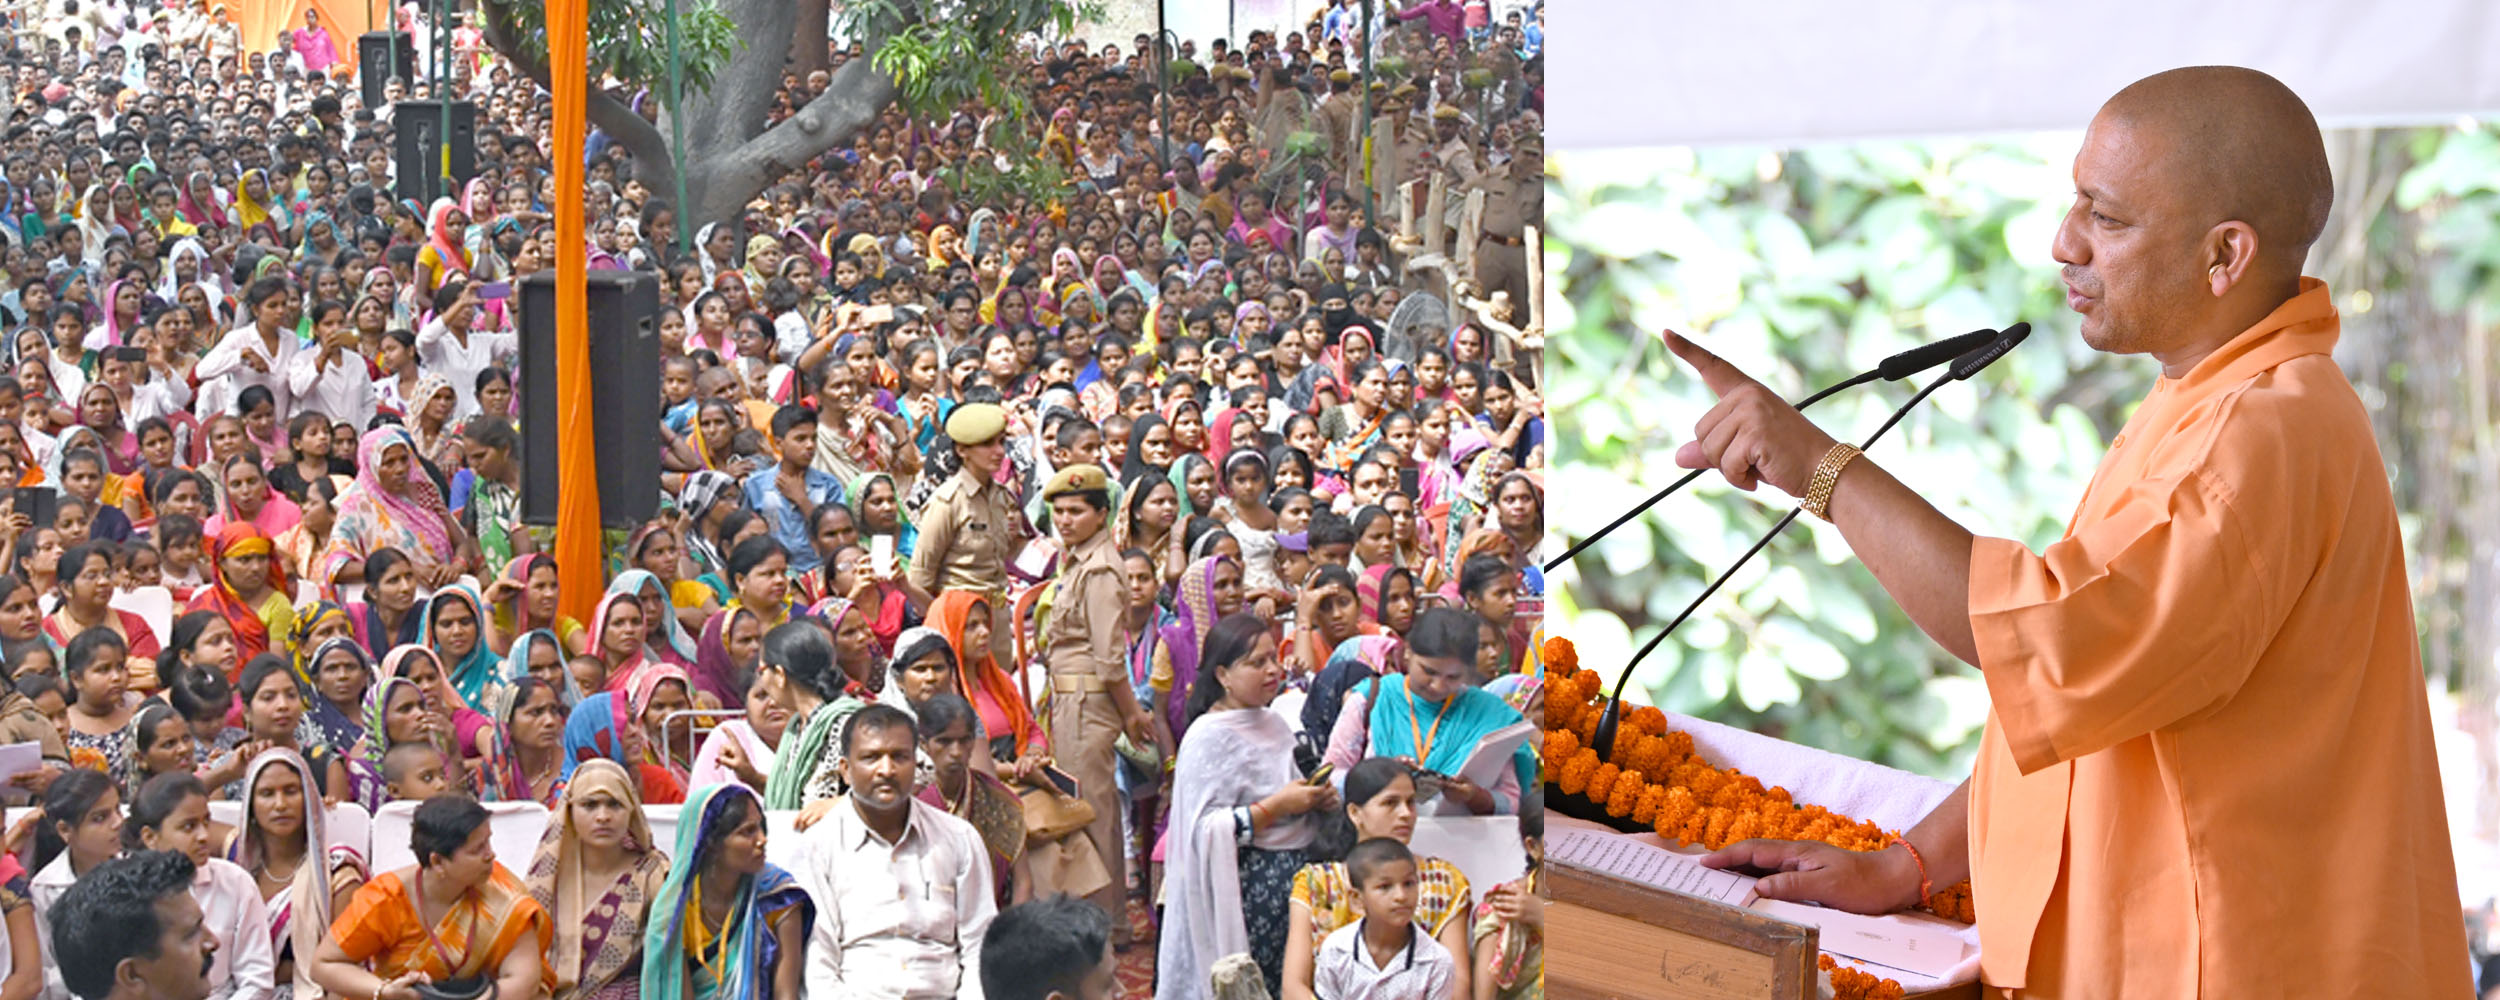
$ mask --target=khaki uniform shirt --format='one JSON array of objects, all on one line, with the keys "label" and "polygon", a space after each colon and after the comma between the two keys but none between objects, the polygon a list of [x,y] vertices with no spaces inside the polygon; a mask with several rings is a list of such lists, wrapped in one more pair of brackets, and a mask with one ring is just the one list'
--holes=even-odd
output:
[{"label": "khaki uniform shirt", "polygon": [[974,482],[967,472],[959,471],[935,491],[916,519],[921,532],[908,574],[912,583],[933,594],[949,588],[999,592],[1007,586],[1007,564],[1018,552],[1024,540],[1021,516],[1012,494],[999,484]]},{"label": "khaki uniform shirt", "polygon": [[1070,554],[1070,560],[1061,572],[1046,625],[1045,665],[1054,677],[1091,675],[1109,683],[1127,684],[1123,621],[1126,608],[1123,562],[1107,524]]}]

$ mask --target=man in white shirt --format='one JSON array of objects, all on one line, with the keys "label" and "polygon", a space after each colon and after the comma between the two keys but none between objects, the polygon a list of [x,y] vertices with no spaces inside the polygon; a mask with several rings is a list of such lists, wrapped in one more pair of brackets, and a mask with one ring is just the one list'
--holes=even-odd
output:
[{"label": "man in white shirt", "polygon": [[287,370],[287,382],[300,403],[302,412],[316,412],[359,428],[367,426],[380,403],[374,380],[363,355],[357,352],[359,333],[345,322],[345,309],[337,309],[315,325],[312,349],[298,351]]},{"label": "man in white shirt", "polygon": [[478,412],[474,397],[477,377],[499,357],[517,352],[518,334],[475,331],[471,327],[478,314],[477,287],[462,276],[446,279],[436,290],[433,300],[436,316],[419,330],[417,337],[418,360],[424,371],[446,377],[455,392],[454,421],[462,421]]},{"label": "man in white shirt", "polygon": [[842,734],[842,764],[851,792],[833,803],[826,817],[805,833],[803,879],[819,910],[807,952],[806,991],[810,1000],[983,1000],[980,945],[996,910],[987,850],[976,830],[967,822],[915,798],[915,733],[912,718],[891,706],[874,703],[847,721]]},{"label": "man in white shirt", "polygon": [[292,306],[292,293],[283,279],[268,277],[252,284],[244,297],[252,318],[251,324],[228,332],[194,367],[194,376],[201,388],[202,413],[228,412],[245,388],[255,385],[267,387],[274,396],[275,412],[286,415],[294,412],[294,393],[285,374],[298,351],[299,341],[286,322]]}]

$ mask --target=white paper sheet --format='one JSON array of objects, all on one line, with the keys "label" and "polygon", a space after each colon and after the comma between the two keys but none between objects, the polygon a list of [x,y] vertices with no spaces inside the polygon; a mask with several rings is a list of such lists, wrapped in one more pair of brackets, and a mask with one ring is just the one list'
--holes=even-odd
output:
[{"label": "white paper sheet", "polygon": [[41,768],[43,764],[40,745],[32,741],[0,745],[0,782],[4,782],[18,774],[32,772]]}]

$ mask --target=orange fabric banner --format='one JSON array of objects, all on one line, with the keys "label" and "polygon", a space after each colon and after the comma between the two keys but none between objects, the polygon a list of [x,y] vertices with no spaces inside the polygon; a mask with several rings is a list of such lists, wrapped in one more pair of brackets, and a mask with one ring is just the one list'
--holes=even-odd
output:
[{"label": "orange fabric banner", "polygon": [[[576,195],[556,198],[555,309],[560,438],[575,445],[559,450],[560,478],[555,559],[559,567],[561,613],[588,622],[605,586],[595,448],[586,444],[595,440],[586,305],[587,265],[583,199]],[[547,0],[546,9],[552,90],[552,157],[557,192],[586,191],[585,174],[588,0]]]}]

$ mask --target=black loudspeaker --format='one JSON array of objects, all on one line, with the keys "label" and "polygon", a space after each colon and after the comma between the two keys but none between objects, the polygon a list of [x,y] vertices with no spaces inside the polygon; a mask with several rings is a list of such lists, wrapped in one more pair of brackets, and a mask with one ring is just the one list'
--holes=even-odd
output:
[{"label": "black loudspeaker", "polygon": [[587,301],[594,441],[562,440],[560,427],[554,270],[550,268],[523,279],[515,289],[519,296],[521,440],[521,520],[547,526],[557,522],[559,478],[558,450],[567,447],[595,447],[602,521],[609,527],[634,527],[656,516],[661,492],[661,446],[660,345],[656,320],[660,306],[658,276],[638,271],[589,270]]},{"label": "black loudspeaker", "polygon": [[[380,110],[384,105],[386,80],[396,75],[406,85],[415,79],[415,50],[411,36],[402,32],[372,31],[359,36],[357,43],[358,74],[363,107]],[[397,56],[393,60],[394,42]]]},{"label": "black loudspeaker", "polygon": [[396,195],[413,198],[429,207],[437,197],[457,197],[458,188],[476,175],[474,104],[462,101],[450,102],[449,135],[451,185],[443,183],[444,102],[433,100],[404,100],[393,105],[393,129],[395,140]]}]

